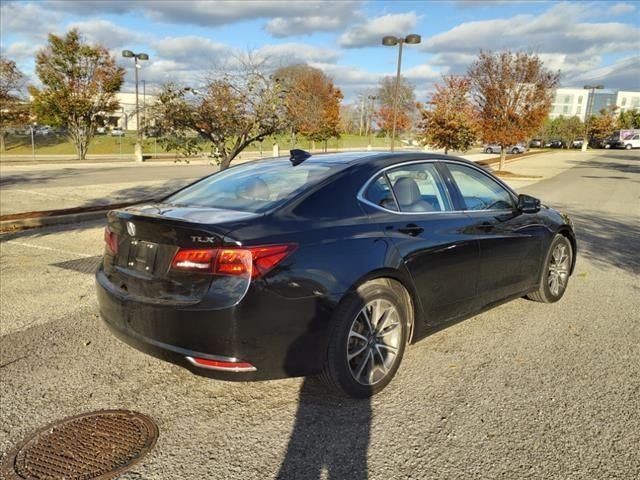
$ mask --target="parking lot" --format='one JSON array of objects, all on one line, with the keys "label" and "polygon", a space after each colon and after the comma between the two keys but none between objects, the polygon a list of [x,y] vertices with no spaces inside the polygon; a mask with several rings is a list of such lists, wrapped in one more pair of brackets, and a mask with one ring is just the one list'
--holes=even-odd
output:
[{"label": "parking lot", "polygon": [[637,479],[640,475],[640,157],[639,151],[601,151],[587,154],[576,152],[572,167],[521,189],[551,206],[562,208],[574,218],[579,245],[578,263],[565,297],[557,304],[547,305],[519,299],[441,331],[408,348],[396,380],[371,401],[350,400],[328,394],[315,379],[293,379],[256,383],[229,383],[198,377],[185,370],[137,352],[112,337],[98,317],[92,274],[103,250],[102,221],[4,235],[1,239],[0,361],[1,401],[0,451],[3,456],[30,432],[55,420],[91,410],[121,408],[144,412],[157,422],[161,433],[154,450],[122,479],[320,479],[429,479],[478,478]]}]

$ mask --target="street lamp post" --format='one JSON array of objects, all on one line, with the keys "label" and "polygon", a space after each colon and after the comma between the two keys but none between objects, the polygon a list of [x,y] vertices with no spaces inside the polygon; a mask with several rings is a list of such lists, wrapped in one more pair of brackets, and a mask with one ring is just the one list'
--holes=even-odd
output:
[{"label": "street lamp post", "polygon": [[586,119],[585,124],[585,133],[584,140],[581,147],[581,151],[585,152],[587,149],[589,141],[589,130],[590,118],[592,113],[593,103],[595,99],[595,90],[602,89],[605,87],[602,85],[585,85],[583,89],[589,90],[589,95],[585,115]]},{"label": "street lamp post", "polygon": [[138,76],[139,78],[138,69],[142,67],[138,63],[139,60],[149,60],[148,54],[144,53],[135,53],[130,50],[122,50],[122,56],[126,58],[134,58],[135,82],[136,115],[136,132],[137,136],[135,148],[135,156],[137,161],[143,161],[140,123],[139,94],[139,83]]},{"label": "street lamp post", "polygon": [[398,101],[399,88],[401,68],[402,54],[403,44],[417,44],[421,43],[421,36],[416,34],[408,34],[405,38],[401,38],[393,36],[384,36],[381,43],[385,46],[392,46],[399,45],[397,67],[397,72],[394,92],[393,111],[392,137],[391,140],[391,151],[394,151],[395,147],[396,123],[397,119]]}]

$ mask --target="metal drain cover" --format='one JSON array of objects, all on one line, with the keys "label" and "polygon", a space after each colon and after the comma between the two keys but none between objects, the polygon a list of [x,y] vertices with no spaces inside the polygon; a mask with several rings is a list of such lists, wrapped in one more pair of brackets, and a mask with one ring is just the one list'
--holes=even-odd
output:
[{"label": "metal drain cover", "polygon": [[152,449],[158,436],[158,429],[155,423],[148,417],[139,413],[123,410],[104,410],[75,416],[54,423],[38,431],[7,456],[0,477],[11,479],[50,480],[85,480],[108,479],[130,468]]}]

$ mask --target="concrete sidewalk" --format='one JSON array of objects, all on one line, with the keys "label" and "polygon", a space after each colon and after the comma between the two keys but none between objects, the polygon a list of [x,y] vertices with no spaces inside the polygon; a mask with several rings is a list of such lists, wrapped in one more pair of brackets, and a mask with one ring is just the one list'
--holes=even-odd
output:
[{"label": "concrete sidewalk", "polygon": [[[162,197],[208,174],[215,172],[218,168],[208,165],[208,160],[194,160],[188,165],[184,163],[151,162],[139,163],[95,163],[46,165],[46,172],[43,165],[2,166],[2,193],[0,197],[0,215],[7,215],[28,212],[43,211],[141,201]],[[507,170],[517,174],[539,176],[546,178],[557,174],[571,166],[567,161],[575,156],[564,154],[542,154],[519,159],[515,157],[508,160]],[[504,179],[517,188],[533,183],[539,179]],[[478,161],[495,158],[495,155],[481,154],[471,154],[463,157],[473,161]]]}]

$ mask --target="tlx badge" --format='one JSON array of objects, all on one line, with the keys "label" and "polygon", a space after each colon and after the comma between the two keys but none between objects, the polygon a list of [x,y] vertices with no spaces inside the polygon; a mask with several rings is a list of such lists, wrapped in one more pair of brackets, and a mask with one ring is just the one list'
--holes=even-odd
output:
[{"label": "tlx badge", "polygon": [[215,243],[215,237],[197,236],[192,236],[190,237],[193,242],[204,243]]}]

